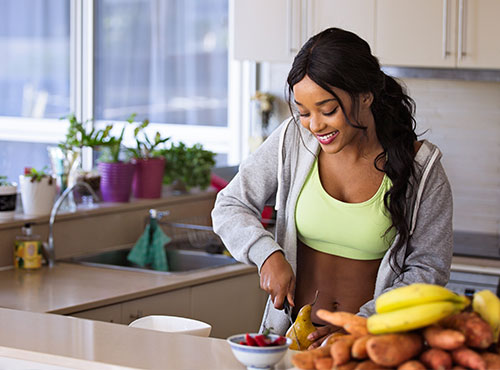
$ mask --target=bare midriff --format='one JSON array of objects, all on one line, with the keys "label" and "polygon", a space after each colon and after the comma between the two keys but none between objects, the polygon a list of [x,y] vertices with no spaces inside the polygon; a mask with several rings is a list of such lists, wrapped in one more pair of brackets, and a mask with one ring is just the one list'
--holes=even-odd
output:
[{"label": "bare midriff", "polygon": [[356,260],[337,256],[317,251],[297,240],[297,272],[293,314],[295,318],[301,307],[314,301],[316,290],[319,292],[317,300],[312,309],[312,322],[318,325],[328,324],[316,316],[317,310],[321,308],[331,311],[344,311],[357,313],[362,305],[373,298],[376,276],[381,260]]}]

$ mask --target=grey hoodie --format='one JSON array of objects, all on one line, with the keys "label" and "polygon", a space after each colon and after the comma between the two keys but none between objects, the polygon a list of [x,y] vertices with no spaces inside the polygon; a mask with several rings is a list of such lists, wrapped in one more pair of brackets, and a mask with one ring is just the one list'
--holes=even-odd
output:
[{"label": "grey hoodie", "polygon": [[[266,259],[274,252],[282,251],[296,273],[296,261],[297,239],[295,221],[295,207],[298,196],[320,148],[319,143],[313,134],[289,118],[282,123],[258,149],[241,164],[238,173],[225,189],[219,192],[212,214],[213,227],[233,256],[239,261],[257,266],[259,270]],[[415,157],[416,180],[408,188],[408,223],[410,227],[410,241],[398,252],[397,259],[400,266],[404,266],[403,273],[398,276],[389,266],[389,252],[396,242],[399,235],[383,258],[377,274],[374,298],[362,306],[358,314],[366,317],[374,313],[374,299],[382,293],[393,288],[417,282],[445,285],[448,281],[452,255],[452,197],[450,185],[440,161],[441,153],[436,146],[424,140]],[[261,327],[273,328],[273,332],[284,334],[289,326],[289,320],[282,310],[276,310],[268,298]],[[265,205],[274,205],[277,210],[274,234],[264,229],[260,221],[260,215]]]}]

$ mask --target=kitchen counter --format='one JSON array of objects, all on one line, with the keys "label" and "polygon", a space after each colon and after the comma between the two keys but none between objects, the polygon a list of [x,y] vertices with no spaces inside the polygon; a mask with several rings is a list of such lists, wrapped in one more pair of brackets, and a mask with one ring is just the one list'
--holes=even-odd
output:
[{"label": "kitchen counter", "polygon": [[[177,370],[214,369],[246,369],[236,359],[232,353],[229,345],[224,339],[206,338],[141,329],[120,325],[57,315],[28,312],[0,308],[0,363],[14,364],[22,362],[38,365],[24,368],[56,369],[173,369]],[[275,368],[278,370],[291,368],[290,358],[293,352],[289,350],[285,357]]]},{"label": "kitchen counter", "polygon": [[160,274],[101,268],[59,262],[52,268],[44,267],[34,271],[18,270],[11,267],[5,267],[0,270],[0,307],[43,313],[49,313],[68,314],[128,300],[147,296],[230,277],[246,274],[257,271],[256,267],[239,263],[226,266],[183,273],[165,274]]}]

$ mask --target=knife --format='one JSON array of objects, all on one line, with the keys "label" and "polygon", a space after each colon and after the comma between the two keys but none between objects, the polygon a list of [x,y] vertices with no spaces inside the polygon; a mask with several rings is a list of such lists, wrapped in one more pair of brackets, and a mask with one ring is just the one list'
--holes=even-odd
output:
[{"label": "knife", "polygon": [[283,304],[283,308],[284,312],[287,316],[291,324],[295,338],[297,342],[299,349],[301,349],[301,347],[299,339],[295,328],[294,323],[291,316],[292,314],[292,310],[286,297],[285,296],[285,300]]}]

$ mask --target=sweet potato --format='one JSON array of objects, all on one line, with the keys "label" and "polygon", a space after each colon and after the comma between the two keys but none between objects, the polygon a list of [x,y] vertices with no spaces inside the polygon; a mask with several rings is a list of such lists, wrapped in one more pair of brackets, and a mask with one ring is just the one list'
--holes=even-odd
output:
[{"label": "sweet potato", "polygon": [[366,335],[356,339],[353,344],[351,350],[351,356],[356,359],[366,359],[368,356],[366,348],[366,344],[368,340],[373,336],[371,335]]},{"label": "sweet potato", "polygon": [[427,327],[423,330],[423,335],[427,343],[430,347],[442,349],[447,350],[453,350],[458,348],[462,346],[465,342],[465,335],[461,332],[457,330],[451,329],[447,329],[440,327],[436,325],[432,325]]},{"label": "sweet potato", "polygon": [[314,358],[330,357],[330,349],[331,345],[327,345],[325,346],[321,346],[311,350],[307,350],[296,353],[292,356],[291,361],[294,366],[300,369],[315,369]]},{"label": "sweet potato", "polygon": [[441,320],[440,323],[443,327],[457,330],[464,334],[466,346],[482,349],[486,349],[492,344],[494,339],[492,330],[489,324],[484,320],[475,312],[461,312],[449,316]]},{"label": "sweet potato", "polygon": [[333,359],[330,357],[322,357],[320,358],[315,358],[314,361],[314,365],[316,370],[331,370],[333,366]]},{"label": "sweet potato", "polygon": [[425,365],[427,369],[440,370],[447,370],[451,369],[452,365],[452,359],[451,355],[447,352],[441,349],[435,348],[430,348],[422,353],[420,356],[420,361]]},{"label": "sweet potato", "polygon": [[500,369],[500,355],[494,353],[488,352],[484,352],[480,354],[486,364],[486,369]]},{"label": "sweet potato", "polygon": [[366,323],[367,319],[349,312],[339,311],[332,312],[324,309],[319,309],[317,312],[317,316],[323,320],[328,322],[333,325],[345,328],[346,325],[361,325],[366,327]]},{"label": "sweet potato", "polygon": [[335,367],[333,368],[336,370],[353,370],[358,366],[359,362],[355,361],[350,361],[345,364]]},{"label": "sweet potato", "polygon": [[452,359],[457,365],[461,366],[475,370],[486,370],[486,363],[484,359],[476,352],[466,347],[461,347],[452,351]]},{"label": "sweet potato", "polygon": [[368,355],[370,359],[379,365],[389,367],[395,367],[419,354],[422,350],[423,346],[423,339],[419,334],[411,333],[397,333],[393,334],[387,334],[374,336],[368,340],[366,346]]},{"label": "sweet potato", "polygon": [[344,325],[344,329],[349,333],[359,337],[369,334],[366,324],[347,323]]},{"label": "sweet potato", "polygon": [[420,361],[416,360],[411,360],[407,361],[398,366],[397,370],[426,370],[426,368]]},{"label": "sweet potato", "polygon": [[322,343],[321,346],[330,345],[332,344],[341,337],[345,336],[346,334],[342,332],[337,331],[329,335],[328,336]]},{"label": "sweet potato", "polygon": [[360,362],[355,368],[355,370],[377,370],[386,369],[386,367],[381,366],[378,364],[377,364],[371,360],[367,360]]},{"label": "sweet potato", "polygon": [[333,343],[330,348],[330,354],[333,359],[333,365],[338,366],[342,365],[348,362],[351,358],[351,348],[356,338],[354,335],[350,334],[351,335],[346,335],[340,338]]}]

